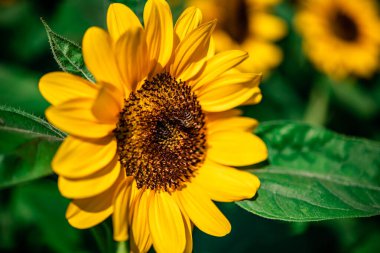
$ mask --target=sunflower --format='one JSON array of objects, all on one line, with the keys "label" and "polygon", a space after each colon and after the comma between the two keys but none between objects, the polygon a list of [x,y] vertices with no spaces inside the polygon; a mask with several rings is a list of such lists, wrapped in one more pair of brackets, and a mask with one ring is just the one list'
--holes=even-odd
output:
[{"label": "sunflower", "polygon": [[49,73],[42,77],[39,84],[40,92],[53,105],[46,110],[47,120],[68,134],[52,161],[53,170],[59,175],[58,186],[62,195],[72,200],[67,209],[66,217],[72,226],[82,229],[92,227],[112,215],[114,239],[118,241],[129,240],[133,252],[146,252],[153,245],[157,252],[190,252],[192,248],[192,229],[194,225],[204,232],[214,236],[224,236],[230,232],[231,227],[229,222],[212,201],[230,202],[253,197],[260,184],[258,178],[250,173],[236,169],[231,166],[245,166],[260,162],[267,158],[267,150],[264,142],[251,132],[258,125],[256,120],[240,116],[240,112],[233,108],[244,103],[258,103],[262,97],[258,85],[262,75],[251,73],[242,73],[235,67],[248,57],[247,52],[232,50],[215,54],[210,46],[210,41],[216,22],[201,23],[201,12],[193,7],[186,9],[173,27],[171,10],[165,0],[148,0],[144,9],[144,27],[130,9],[124,5],[116,3],[110,5],[107,15],[108,32],[100,28],[92,27],[87,30],[83,39],[83,56],[87,67],[96,79],[96,84],[68,73],[58,72]]},{"label": "sunflower", "polygon": [[309,0],[302,3],[304,4],[296,17],[295,22],[298,29],[304,38],[304,50],[316,67],[322,71],[335,78],[341,79],[351,75],[367,78],[371,76],[379,67],[379,61],[380,25],[377,13],[377,7],[374,1],[368,0],[356,1],[358,0]]},{"label": "sunflower", "polygon": [[247,51],[251,56],[243,63],[238,68],[243,71],[253,71],[266,73],[280,64],[283,57],[282,51],[273,43],[284,37],[287,32],[286,24],[279,18],[271,14],[271,9],[282,0],[212,0],[208,1],[200,0],[189,0],[189,3],[199,7],[208,16],[204,17],[208,20],[216,17],[218,20],[218,25],[213,36],[217,42],[216,49],[217,52],[224,51],[232,48]]}]

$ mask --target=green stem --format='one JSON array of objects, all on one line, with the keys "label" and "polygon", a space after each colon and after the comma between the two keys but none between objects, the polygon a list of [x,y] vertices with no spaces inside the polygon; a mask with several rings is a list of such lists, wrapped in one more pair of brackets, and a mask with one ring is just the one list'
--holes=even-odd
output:
[{"label": "green stem", "polygon": [[109,253],[114,252],[114,242],[112,238],[112,236],[109,225],[105,222],[104,222],[90,229],[95,239],[100,252],[105,253]]},{"label": "green stem", "polygon": [[331,91],[329,84],[326,81],[319,79],[314,84],[311,91],[308,105],[307,105],[304,116],[304,121],[311,124],[316,125],[324,125],[326,122],[328,114],[329,103],[330,99]]},{"label": "green stem", "polygon": [[129,245],[128,243],[124,241],[125,242],[120,242],[118,243],[116,253],[129,253],[129,249],[128,245]]}]

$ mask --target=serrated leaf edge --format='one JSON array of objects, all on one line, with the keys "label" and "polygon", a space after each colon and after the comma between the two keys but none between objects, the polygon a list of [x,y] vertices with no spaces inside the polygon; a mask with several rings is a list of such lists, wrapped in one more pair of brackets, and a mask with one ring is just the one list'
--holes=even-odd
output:
[{"label": "serrated leaf edge", "polygon": [[[4,111],[12,113],[15,113],[31,120],[34,121],[43,126],[49,130],[55,133],[57,136],[49,136],[51,137],[55,137],[62,140],[62,139],[66,137],[66,135],[48,122],[41,118],[23,111],[15,108],[2,105],[0,105],[0,111]],[[21,131],[28,132],[35,134],[43,135],[43,134],[18,128],[9,128],[10,129],[17,129]],[[2,128],[7,128],[7,127],[2,126]]]},{"label": "serrated leaf edge", "polygon": [[[61,62],[56,54],[54,50],[54,45],[63,52],[59,47],[53,40],[50,34],[50,33],[59,38],[67,42],[80,49],[82,48],[76,43],[56,33],[51,29],[41,16],[41,18],[40,19],[44,26],[46,31],[51,51],[55,60],[63,71],[68,72],[67,70]],[[94,80],[90,73],[85,73],[87,72],[80,68],[75,64],[73,63],[71,59],[64,54],[65,57],[70,63],[78,71],[89,81],[93,83],[94,83]]]}]

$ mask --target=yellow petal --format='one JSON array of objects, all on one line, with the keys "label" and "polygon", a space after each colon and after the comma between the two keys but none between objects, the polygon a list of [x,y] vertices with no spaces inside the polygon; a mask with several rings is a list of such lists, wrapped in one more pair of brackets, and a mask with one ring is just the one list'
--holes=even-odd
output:
[{"label": "yellow petal", "polygon": [[185,225],[186,241],[186,246],[184,251],[185,253],[189,253],[193,252],[193,242],[192,235],[193,225],[190,220],[188,216],[182,213],[182,215],[183,221]]},{"label": "yellow petal", "polygon": [[190,32],[178,46],[176,50],[173,63],[170,71],[172,75],[179,79],[186,81],[196,75],[204,65],[207,58],[207,54],[209,49],[210,39],[212,33],[216,25],[216,21],[211,21],[200,26],[194,30]]},{"label": "yellow petal", "polygon": [[121,91],[114,86],[104,83],[101,87],[96,98],[92,107],[92,113],[99,121],[103,122],[107,122],[116,125],[120,111],[122,110],[123,104],[123,95]]},{"label": "yellow petal", "polygon": [[198,27],[202,20],[202,14],[200,10],[198,8],[194,7],[189,7],[183,11],[181,15],[178,19],[175,26],[174,31],[177,37],[175,38],[178,42],[178,43],[184,39],[189,33]]},{"label": "yellow petal", "polygon": [[58,186],[60,191],[62,195],[68,198],[86,198],[94,196],[99,194],[105,191],[110,188],[121,174],[120,163],[115,160],[99,171],[87,177],[83,178],[75,179],[67,178],[60,176],[58,180]]},{"label": "yellow petal", "polygon": [[71,202],[67,210],[66,217],[69,221],[70,225],[78,229],[84,229],[92,227],[100,223],[106,219],[107,217],[111,215],[113,209],[111,205],[106,209],[97,211],[98,212],[90,212],[83,210],[82,210],[72,203]]},{"label": "yellow petal", "polygon": [[225,118],[212,121],[207,124],[208,133],[211,134],[218,131],[239,130],[252,132],[253,129],[258,126],[258,121],[254,119],[246,117],[228,117],[230,118]]},{"label": "yellow petal", "polygon": [[242,115],[242,111],[238,109],[231,109],[231,110],[219,112],[209,112],[206,114],[207,118],[207,121],[210,122],[221,119],[225,119],[225,118],[241,116]]},{"label": "yellow petal", "polygon": [[53,105],[57,105],[72,99],[81,98],[93,98],[97,95],[98,86],[89,82],[86,80],[77,76],[68,73],[62,72],[53,72],[45,75],[40,79],[39,84],[39,89],[44,98]]},{"label": "yellow petal", "polygon": [[225,31],[221,29],[218,29],[214,32],[213,37],[216,42],[217,42],[216,46],[218,51],[221,52],[233,49],[239,49],[241,48],[239,44],[237,44],[235,40]]},{"label": "yellow petal", "polygon": [[225,165],[234,166],[246,166],[261,162],[267,159],[268,154],[266,146],[264,142],[258,137],[248,132],[240,131],[219,131],[209,135],[208,142],[209,148],[207,152],[208,157],[214,161]]},{"label": "yellow petal", "polygon": [[177,200],[180,205],[182,211],[186,213],[190,218],[193,223],[201,230],[206,233],[215,236],[224,236],[231,232],[231,226],[229,222],[226,218],[209,198],[208,194],[205,192],[195,184],[189,183],[186,187],[179,191],[176,191],[175,193]]},{"label": "yellow petal", "polygon": [[262,76],[261,74],[249,73],[234,72],[234,70],[232,70],[228,72],[219,77],[212,80],[212,81],[205,85],[201,87],[201,89],[197,91],[198,96],[201,96],[206,95],[207,97],[207,93],[212,92],[218,89],[222,89],[231,86],[235,84],[248,84],[252,87],[257,87],[259,84],[261,80]]},{"label": "yellow petal", "polygon": [[129,90],[133,91],[137,89],[138,83],[144,79],[151,70],[148,65],[149,65],[147,54],[147,45],[144,31],[142,29],[128,30],[119,40],[116,45],[116,50],[118,53],[117,58],[119,67],[125,81],[128,86]]},{"label": "yellow petal", "polygon": [[215,40],[213,36],[210,39],[209,49],[207,55],[206,59],[207,57],[207,61],[208,60],[214,56],[215,54]]},{"label": "yellow petal", "polygon": [[138,18],[132,10],[126,6],[122,4],[118,3],[114,3],[109,6],[107,14],[107,24],[108,30],[111,36],[113,41],[116,42],[126,31],[130,30],[134,30],[138,28],[143,28]]},{"label": "yellow petal", "polygon": [[215,201],[228,202],[239,201],[239,200],[252,198],[256,193],[260,185],[259,179],[254,175],[248,172],[239,170],[221,165],[211,161],[207,160],[206,161],[199,171],[199,173],[194,179],[194,183],[199,184],[204,190],[208,192],[209,196]]},{"label": "yellow petal", "polygon": [[149,207],[149,225],[153,242],[154,247],[157,252],[176,252],[180,253],[184,251],[186,242],[185,226],[183,222],[181,212],[174,199],[166,192],[159,192],[161,193],[156,193],[152,196]]},{"label": "yellow petal", "polygon": [[114,55],[112,41],[108,33],[100,28],[96,27],[90,27],[86,32],[83,39],[83,55],[85,63],[89,70],[94,76],[97,82],[103,82],[108,83],[113,85],[120,90],[124,91],[125,89],[123,86],[121,76],[118,69]]},{"label": "yellow petal", "polygon": [[[209,112],[218,112],[232,109],[233,108],[242,104],[251,98],[251,97],[261,93],[260,89],[257,87],[261,79],[261,75],[252,74],[248,73],[242,73],[238,74],[228,74],[224,75],[203,87],[202,91],[198,93],[198,98],[203,110]],[[244,82],[251,79],[252,81]]]},{"label": "yellow petal", "polygon": [[171,11],[169,6],[167,2],[163,0],[148,0],[145,6],[143,16],[146,34],[146,38],[148,47],[148,52],[149,58],[151,62],[150,65],[154,65],[156,73],[162,70],[166,65],[170,59],[172,54],[173,44],[173,24]]},{"label": "yellow petal", "polygon": [[275,16],[269,14],[263,13],[255,13],[250,19],[250,26],[251,33],[264,40],[277,40],[285,36],[287,29],[285,24],[283,20]]},{"label": "yellow petal", "polygon": [[256,93],[250,98],[240,105],[250,105],[259,104],[257,103],[261,102],[262,98],[262,96],[261,92],[257,92],[259,93]]},{"label": "yellow petal", "polygon": [[114,240],[119,241],[124,241],[128,240],[128,213],[130,212],[128,203],[130,199],[131,182],[134,178],[130,177],[124,180],[123,182],[118,188],[115,193],[114,204],[114,210],[112,218],[113,224],[113,236]]},{"label": "yellow petal", "polygon": [[61,145],[53,159],[52,166],[54,172],[63,177],[76,178],[84,177],[97,172],[111,162],[115,156],[117,146],[115,138],[109,138],[102,140],[98,140],[91,142],[89,140],[79,139],[69,135]]},{"label": "yellow petal", "polygon": [[130,209],[133,212],[130,212],[128,216],[128,220],[129,224],[132,224],[133,220],[133,214],[136,207],[138,207],[140,199],[142,195],[145,191],[146,190],[142,188],[140,189],[137,188],[137,184],[135,180],[132,183],[131,191],[131,195],[129,203]]},{"label": "yellow petal", "polygon": [[278,65],[282,60],[283,54],[280,48],[274,44],[269,42],[265,41],[258,40],[252,37],[245,40],[242,47],[249,52],[250,56],[247,60],[240,65],[240,70],[249,72],[251,71],[260,72],[264,72]]},{"label": "yellow petal", "polygon": [[249,6],[253,6],[258,10],[264,10],[280,3],[283,0],[246,0],[246,1]]},{"label": "yellow petal", "polygon": [[[150,196],[150,190],[140,190],[141,194],[136,194],[139,195],[132,207],[133,209],[133,218],[131,228],[131,246],[132,252],[147,252],[151,246],[152,242],[148,219],[148,212]],[[138,189],[134,186],[131,186],[136,189]]]},{"label": "yellow petal", "polygon": [[93,103],[93,99],[74,99],[76,100],[71,100],[57,106],[53,106],[48,108],[45,113],[48,120],[54,125],[60,129],[70,134],[78,137],[89,138],[101,138],[110,135],[115,127],[115,124],[106,124],[99,122],[91,112],[91,108]]},{"label": "yellow petal", "polygon": [[232,50],[219,53],[214,56],[207,61],[204,69],[201,75],[197,79],[193,81],[192,86],[193,84],[193,90],[195,90],[210,82],[211,82],[224,73],[238,65],[248,57],[248,55],[245,51],[237,50]]},{"label": "yellow petal", "polygon": [[112,202],[114,191],[118,185],[116,185],[107,191],[99,195],[90,198],[80,199],[73,200],[68,207],[66,214],[66,218],[71,225],[76,228],[80,229],[84,229],[92,227],[98,224],[103,221],[112,214],[113,210]]}]

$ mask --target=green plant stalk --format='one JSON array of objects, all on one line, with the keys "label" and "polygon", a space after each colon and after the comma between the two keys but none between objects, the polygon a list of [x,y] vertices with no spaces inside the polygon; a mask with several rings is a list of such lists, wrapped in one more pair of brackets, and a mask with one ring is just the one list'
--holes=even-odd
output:
[{"label": "green plant stalk", "polygon": [[120,242],[118,243],[116,253],[127,253],[131,252],[129,250],[129,243],[124,241],[125,242]]},{"label": "green plant stalk", "polygon": [[102,223],[90,229],[95,239],[100,252],[105,253],[113,253],[114,251],[114,242],[112,238],[111,230],[109,226],[106,222],[102,222]]},{"label": "green plant stalk", "polygon": [[314,84],[311,91],[308,105],[307,105],[304,116],[304,122],[314,125],[318,125],[321,126],[325,125],[326,121],[327,121],[329,104],[331,95],[331,91],[330,87],[327,83],[322,80],[317,80]]}]

